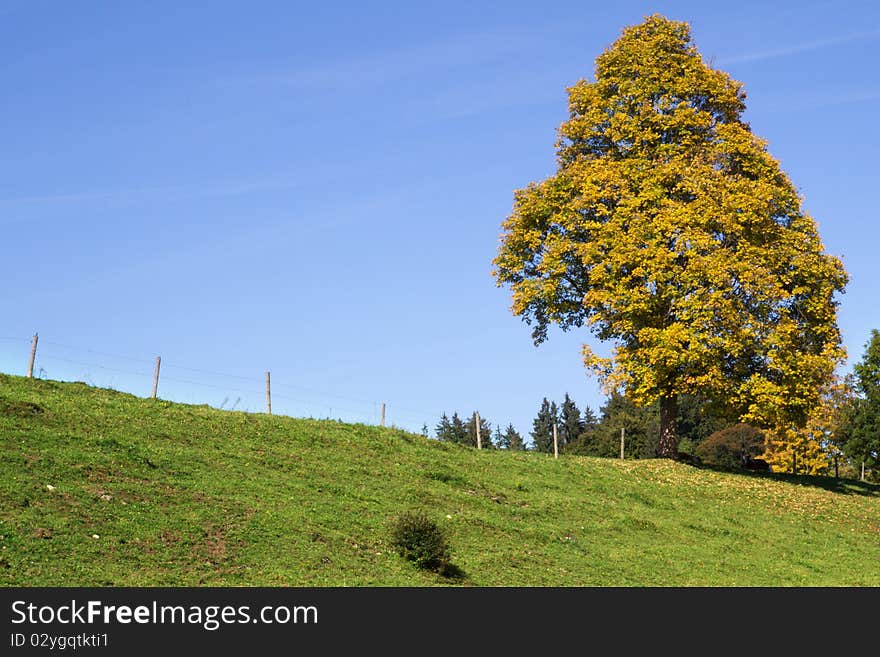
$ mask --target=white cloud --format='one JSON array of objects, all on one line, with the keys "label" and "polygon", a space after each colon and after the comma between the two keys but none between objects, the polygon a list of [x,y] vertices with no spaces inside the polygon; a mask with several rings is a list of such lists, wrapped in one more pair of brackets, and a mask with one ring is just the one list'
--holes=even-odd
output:
[{"label": "white cloud", "polygon": [[717,60],[716,64],[722,65],[760,61],[793,55],[850,43],[858,41],[875,39],[880,37],[880,30],[874,30],[863,32],[858,32],[827,39],[818,40],[751,53],[727,57]]}]

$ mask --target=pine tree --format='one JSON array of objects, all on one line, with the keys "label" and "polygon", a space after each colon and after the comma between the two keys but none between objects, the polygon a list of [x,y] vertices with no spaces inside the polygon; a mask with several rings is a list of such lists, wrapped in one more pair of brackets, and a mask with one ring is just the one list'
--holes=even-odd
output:
[{"label": "pine tree", "polygon": [[566,392],[561,408],[560,424],[558,432],[559,448],[563,449],[567,444],[572,443],[577,440],[583,430],[583,424],[580,412],[575,403]]},{"label": "pine tree", "polygon": [[[493,447],[491,425],[486,419],[480,416],[480,441],[483,449],[490,449]],[[470,418],[467,425],[467,440],[465,444],[473,447],[477,447],[476,422],[476,411]]]},{"label": "pine tree", "polygon": [[589,406],[585,406],[582,416],[582,434],[590,434],[596,431],[599,424],[599,419]]},{"label": "pine tree", "polygon": [[449,442],[454,442],[451,423],[447,415],[443,413],[435,429],[435,435],[438,440]]},{"label": "pine tree", "polygon": [[553,425],[558,422],[558,410],[555,402],[551,402],[545,397],[542,402],[541,407],[537,416],[533,422],[533,429],[531,433],[532,442],[536,451],[551,453],[553,452]]},{"label": "pine tree", "polygon": [[585,406],[581,418],[581,430],[577,437],[573,440],[568,441],[565,447],[565,451],[570,454],[591,455],[597,455],[597,450],[595,440],[599,425],[599,420],[595,414],[589,406]]},{"label": "pine tree", "polygon": [[522,437],[511,423],[507,427],[503,435],[500,434],[500,427],[498,430],[500,437],[497,443],[501,448],[516,451],[520,451],[525,450],[525,445]]},{"label": "pine tree", "polygon": [[463,445],[468,445],[468,429],[465,423],[461,419],[455,411],[450,423],[450,433],[452,442]]},{"label": "pine tree", "polygon": [[658,453],[660,416],[657,403],[647,407],[640,407],[624,395],[613,392],[601,409],[601,420],[593,443],[594,451],[592,455],[618,458],[620,454],[620,438],[621,428],[625,429],[625,458],[655,458]]},{"label": "pine tree", "polygon": [[868,471],[876,477],[880,464],[880,331],[873,329],[861,361],[854,366],[854,385],[856,396],[850,402],[851,407],[848,411],[842,431],[845,435],[843,450],[860,472],[862,462]]}]

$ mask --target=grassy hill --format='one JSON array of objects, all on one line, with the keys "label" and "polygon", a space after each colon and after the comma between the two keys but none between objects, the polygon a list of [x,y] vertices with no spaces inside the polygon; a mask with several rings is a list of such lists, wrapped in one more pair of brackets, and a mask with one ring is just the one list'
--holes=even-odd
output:
[{"label": "grassy hill", "polygon": [[[720,473],[663,460],[631,461],[473,450],[386,428],[235,412],[150,400],[89,386],[0,375],[0,584],[7,586],[610,586],[880,586],[880,487],[826,478]],[[422,507],[447,530],[454,563],[464,575],[454,580],[416,569],[390,549],[390,525],[398,512]]]}]

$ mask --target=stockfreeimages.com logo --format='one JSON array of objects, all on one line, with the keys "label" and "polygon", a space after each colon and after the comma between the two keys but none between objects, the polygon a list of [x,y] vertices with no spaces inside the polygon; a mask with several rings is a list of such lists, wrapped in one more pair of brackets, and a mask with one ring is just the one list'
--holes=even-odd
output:
[{"label": "stockfreeimages.com logo", "polygon": [[318,624],[318,612],[316,606],[264,606],[254,612],[249,605],[236,606],[228,605],[160,605],[157,601],[144,605],[109,605],[94,599],[81,604],[73,599],[69,604],[55,605],[38,605],[19,600],[12,603],[12,624],[105,624],[187,624],[198,625],[209,631],[218,630],[222,625],[255,623],[270,624]]}]

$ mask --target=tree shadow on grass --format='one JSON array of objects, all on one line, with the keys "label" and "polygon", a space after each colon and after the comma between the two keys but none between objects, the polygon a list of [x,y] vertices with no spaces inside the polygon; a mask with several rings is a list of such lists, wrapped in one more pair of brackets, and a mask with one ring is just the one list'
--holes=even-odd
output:
[{"label": "tree shadow on grass", "polygon": [[821,488],[832,492],[849,495],[874,496],[880,496],[880,484],[845,478],[837,478],[829,476],[751,471],[742,469],[727,468],[708,464],[686,463],[697,468],[752,478],[767,479],[798,485]]},{"label": "tree shadow on grass", "polygon": [[771,477],[774,479],[801,486],[809,486],[821,488],[837,493],[852,495],[873,496],[880,496],[880,484],[844,478],[836,478],[831,476],[809,475],[797,475],[786,473],[748,473],[744,474],[755,476]]}]

